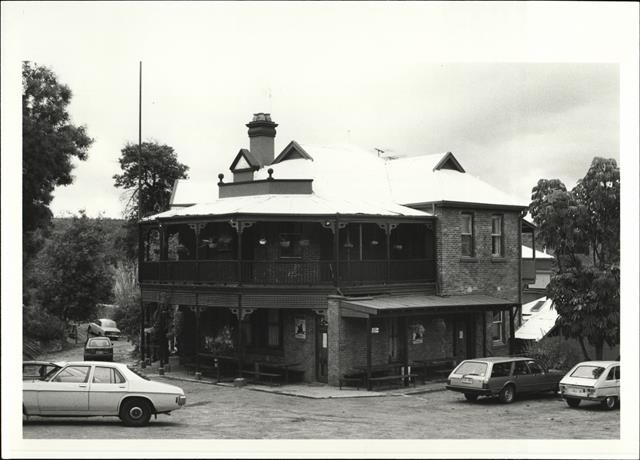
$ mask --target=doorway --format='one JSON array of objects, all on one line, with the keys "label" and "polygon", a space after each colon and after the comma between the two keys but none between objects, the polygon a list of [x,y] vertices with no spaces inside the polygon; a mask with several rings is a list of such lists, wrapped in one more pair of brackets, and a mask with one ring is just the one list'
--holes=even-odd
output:
[{"label": "doorway", "polygon": [[328,323],[325,315],[317,315],[316,319],[316,380],[319,382],[328,383]]},{"label": "doorway", "polygon": [[454,335],[453,339],[454,347],[454,355],[457,361],[459,362],[465,359],[470,359],[476,357],[476,349],[475,344],[476,340],[475,327],[475,319],[473,315],[459,315],[454,318]]}]

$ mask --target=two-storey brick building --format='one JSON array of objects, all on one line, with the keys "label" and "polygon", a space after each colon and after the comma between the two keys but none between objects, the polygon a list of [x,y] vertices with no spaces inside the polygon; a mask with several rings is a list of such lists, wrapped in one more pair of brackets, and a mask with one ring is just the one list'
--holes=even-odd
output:
[{"label": "two-storey brick building", "polygon": [[[220,177],[199,191],[186,180],[175,185],[171,209],[140,222],[140,280],[147,324],[159,311],[172,311],[181,359],[201,367],[229,362],[224,372],[251,374],[254,364],[288,370],[306,381],[319,381],[337,385],[341,377],[359,368],[369,372],[378,364],[397,362],[409,365],[434,358],[464,358],[507,352],[521,298],[521,220],[525,205],[467,173],[452,153],[391,159],[349,146],[319,147],[291,142],[276,156],[274,144],[277,124],[261,112],[247,125],[251,146],[230,157],[231,178]],[[163,328],[171,321],[164,315]]]}]

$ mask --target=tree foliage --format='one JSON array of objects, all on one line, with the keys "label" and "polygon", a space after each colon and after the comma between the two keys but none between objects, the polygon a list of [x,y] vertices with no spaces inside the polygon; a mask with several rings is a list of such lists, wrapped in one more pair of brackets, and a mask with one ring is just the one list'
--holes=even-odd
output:
[{"label": "tree foliage", "polygon": [[115,185],[130,192],[130,198],[125,211],[129,220],[138,220],[138,178],[141,177],[140,203],[142,218],[168,209],[172,190],[175,180],[187,178],[188,167],[178,161],[176,153],[172,147],[154,142],[144,142],[141,146],[141,174],[139,174],[139,154],[137,145],[128,143],[121,151],[119,161],[123,173],[114,175]]},{"label": "tree foliage", "polygon": [[96,313],[96,303],[110,303],[112,295],[112,276],[106,254],[106,235],[99,219],[89,219],[82,211],[79,217],[74,217],[68,225],[60,229],[55,229],[34,262],[33,280],[38,286],[35,296],[39,305],[55,316],[66,322],[70,320],[81,321],[89,319]]},{"label": "tree foliage", "polygon": [[73,158],[86,160],[88,149],[93,141],[87,134],[85,127],[72,125],[67,109],[73,95],[68,86],[59,83],[56,76],[51,69],[24,61],[22,69],[23,91],[22,97],[23,177],[23,233],[26,257],[31,255],[37,250],[30,237],[32,231],[50,226],[51,214],[49,207],[53,197],[52,193],[55,187],[72,183]]},{"label": "tree foliage", "polygon": [[595,347],[597,359],[601,359],[604,342],[612,346],[619,344],[619,269],[620,247],[619,241],[620,227],[620,173],[615,160],[595,157],[584,178],[570,192],[558,179],[550,180],[541,179],[533,189],[530,211],[544,244],[555,251],[556,266],[546,293],[553,301],[559,315],[557,323],[563,336],[577,338],[581,343],[585,357],[589,359],[583,340],[585,339]]}]

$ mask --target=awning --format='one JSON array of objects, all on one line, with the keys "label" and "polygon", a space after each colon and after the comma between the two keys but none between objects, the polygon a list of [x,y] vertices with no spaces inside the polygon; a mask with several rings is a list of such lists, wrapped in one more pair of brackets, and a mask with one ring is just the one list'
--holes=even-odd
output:
[{"label": "awning", "polygon": [[490,296],[477,294],[450,296],[441,296],[420,294],[397,296],[383,296],[372,298],[349,298],[341,301],[342,316],[364,317],[369,315],[386,316],[401,314],[420,314],[459,313],[472,311],[505,310],[520,305],[516,302]]}]

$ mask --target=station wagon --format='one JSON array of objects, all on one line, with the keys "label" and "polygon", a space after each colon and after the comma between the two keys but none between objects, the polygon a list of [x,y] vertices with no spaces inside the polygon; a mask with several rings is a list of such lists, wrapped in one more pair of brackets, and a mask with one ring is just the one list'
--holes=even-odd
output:
[{"label": "station wagon", "polygon": [[462,392],[467,400],[474,401],[480,396],[498,396],[501,402],[506,403],[513,402],[517,394],[557,391],[558,383],[562,377],[562,373],[554,370],[548,370],[537,360],[524,357],[491,357],[466,360],[460,363],[449,375],[446,387],[449,391]]}]

